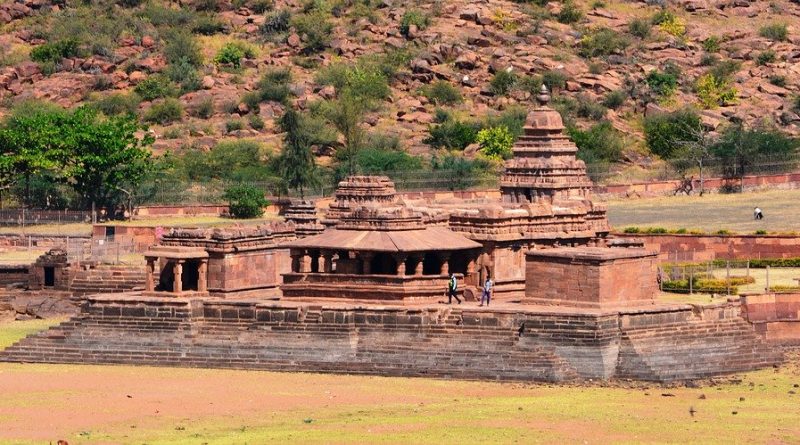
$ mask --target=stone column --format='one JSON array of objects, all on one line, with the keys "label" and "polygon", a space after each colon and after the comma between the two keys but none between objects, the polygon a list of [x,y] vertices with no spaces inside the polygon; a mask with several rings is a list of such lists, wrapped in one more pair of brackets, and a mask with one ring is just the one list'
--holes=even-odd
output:
[{"label": "stone column", "polygon": [[325,271],[325,258],[322,254],[321,252],[318,252],[316,256],[312,258],[314,259],[312,260],[316,262],[316,269],[318,273],[324,273]]},{"label": "stone column", "polygon": [[198,292],[207,292],[207,284],[208,276],[207,278],[208,264],[208,259],[202,259],[198,267]]},{"label": "stone column", "polygon": [[183,264],[184,260],[176,260],[173,267],[174,277],[173,288],[173,292],[177,293],[181,293],[183,291],[182,286],[182,280]]},{"label": "stone column", "polygon": [[146,266],[146,283],[145,290],[148,292],[154,292],[154,271],[156,258],[149,258],[149,257],[145,259],[147,263]]},{"label": "stone column", "polygon": [[290,253],[291,261],[291,272],[295,273],[299,273],[301,269],[302,258],[302,254],[298,254],[297,252],[292,252]]},{"label": "stone column", "polygon": [[424,265],[424,255],[419,255],[415,258],[419,260],[415,266],[414,275],[417,276],[421,276],[423,275]]},{"label": "stone column", "polygon": [[332,273],[333,269],[333,264],[332,259],[334,254],[330,251],[322,251],[321,256],[322,254],[323,262],[322,269],[319,269],[324,273]]},{"label": "stone column", "polygon": [[475,273],[476,261],[474,257],[470,257],[470,259],[467,265],[467,269],[466,271],[468,275],[474,274]]},{"label": "stone column", "polygon": [[310,273],[311,271],[311,259],[310,255],[306,252],[305,251],[300,259],[300,272],[303,273]]},{"label": "stone column", "polygon": [[402,254],[398,254],[394,256],[394,257],[397,267],[396,275],[399,276],[404,276],[406,273],[406,267],[405,263],[407,256],[408,255]]},{"label": "stone column", "polygon": [[361,258],[363,266],[362,270],[364,275],[368,275],[372,273],[371,268],[371,261],[374,256],[374,252],[361,252],[357,254]]},{"label": "stone column", "polygon": [[442,262],[440,270],[440,275],[448,275],[449,273],[449,261],[451,254],[449,253],[442,253],[438,255]]}]

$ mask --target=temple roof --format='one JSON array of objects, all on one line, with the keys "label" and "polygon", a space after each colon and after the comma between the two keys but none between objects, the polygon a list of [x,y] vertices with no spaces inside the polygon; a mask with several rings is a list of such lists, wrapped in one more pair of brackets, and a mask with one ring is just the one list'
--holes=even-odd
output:
[{"label": "temple roof", "polygon": [[482,245],[444,227],[433,226],[418,229],[393,231],[369,230],[329,229],[318,235],[304,238],[287,244],[290,248],[314,248],[336,250],[390,252],[415,252],[465,250],[478,248]]}]

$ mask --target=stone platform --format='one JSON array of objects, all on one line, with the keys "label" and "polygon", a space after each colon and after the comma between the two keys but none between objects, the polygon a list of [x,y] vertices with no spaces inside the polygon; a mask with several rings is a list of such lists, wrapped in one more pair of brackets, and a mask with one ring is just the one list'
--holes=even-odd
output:
[{"label": "stone platform", "polygon": [[0,352],[0,361],[21,362],[121,364],[252,369],[284,371],[323,372],[470,379],[532,381],[562,381],[625,378],[653,381],[687,380],[759,368],[779,362],[781,357],[768,347],[741,316],[738,302],[711,306],[667,305],[608,310],[502,304],[487,309],[471,305],[362,305],[339,302],[285,302],[204,298],[149,297],[133,294],[87,296],[79,315],[43,333],[35,334]]}]

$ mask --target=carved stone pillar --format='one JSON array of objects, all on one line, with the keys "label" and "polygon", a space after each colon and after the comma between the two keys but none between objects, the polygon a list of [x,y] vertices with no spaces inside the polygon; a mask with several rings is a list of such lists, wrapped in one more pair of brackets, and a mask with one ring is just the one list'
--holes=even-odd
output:
[{"label": "carved stone pillar", "polygon": [[471,257],[467,265],[467,269],[466,271],[468,275],[474,274],[475,272],[476,265],[476,261],[474,257]]},{"label": "carved stone pillar", "polygon": [[322,254],[323,262],[321,271],[324,273],[332,273],[333,269],[333,263],[332,259],[334,254],[330,251],[322,251],[321,256]]},{"label": "carved stone pillar", "polygon": [[154,274],[155,264],[156,258],[146,258],[146,277],[145,290],[148,292],[153,292],[155,287],[154,284]]},{"label": "carved stone pillar", "polygon": [[184,260],[176,260],[173,267],[174,277],[173,288],[173,292],[177,293],[181,293],[183,291],[182,286],[182,280],[183,264]]},{"label": "carved stone pillar", "polygon": [[308,253],[304,253],[300,259],[300,272],[303,273],[310,273],[311,271],[311,257]]},{"label": "carved stone pillar", "polygon": [[198,283],[197,287],[199,292],[207,292],[207,283],[208,259],[202,259],[198,267]]},{"label": "carved stone pillar", "polygon": [[362,269],[364,275],[368,275],[372,273],[371,266],[371,261],[374,256],[374,252],[361,252],[357,254],[361,258],[363,266]]},{"label": "carved stone pillar", "polygon": [[414,275],[417,276],[421,276],[423,275],[424,265],[424,255],[415,255],[414,259],[419,261],[415,264]]},{"label": "carved stone pillar", "polygon": [[398,276],[404,276],[406,273],[406,266],[405,262],[407,257],[407,255],[403,254],[399,254],[394,256],[395,261],[397,265],[397,269],[396,274]]},{"label": "carved stone pillar", "polygon": [[451,254],[449,253],[443,253],[439,255],[439,257],[442,261],[440,271],[440,275],[448,275],[449,273],[449,262]]}]

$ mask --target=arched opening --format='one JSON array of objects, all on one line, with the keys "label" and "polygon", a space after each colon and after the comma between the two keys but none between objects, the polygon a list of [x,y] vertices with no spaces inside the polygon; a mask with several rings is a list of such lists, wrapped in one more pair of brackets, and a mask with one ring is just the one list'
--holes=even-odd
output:
[{"label": "arched opening", "polygon": [[406,275],[414,275],[417,267],[422,261],[422,257],[416,256],[411,256],[406,259],[405,263]]}]

